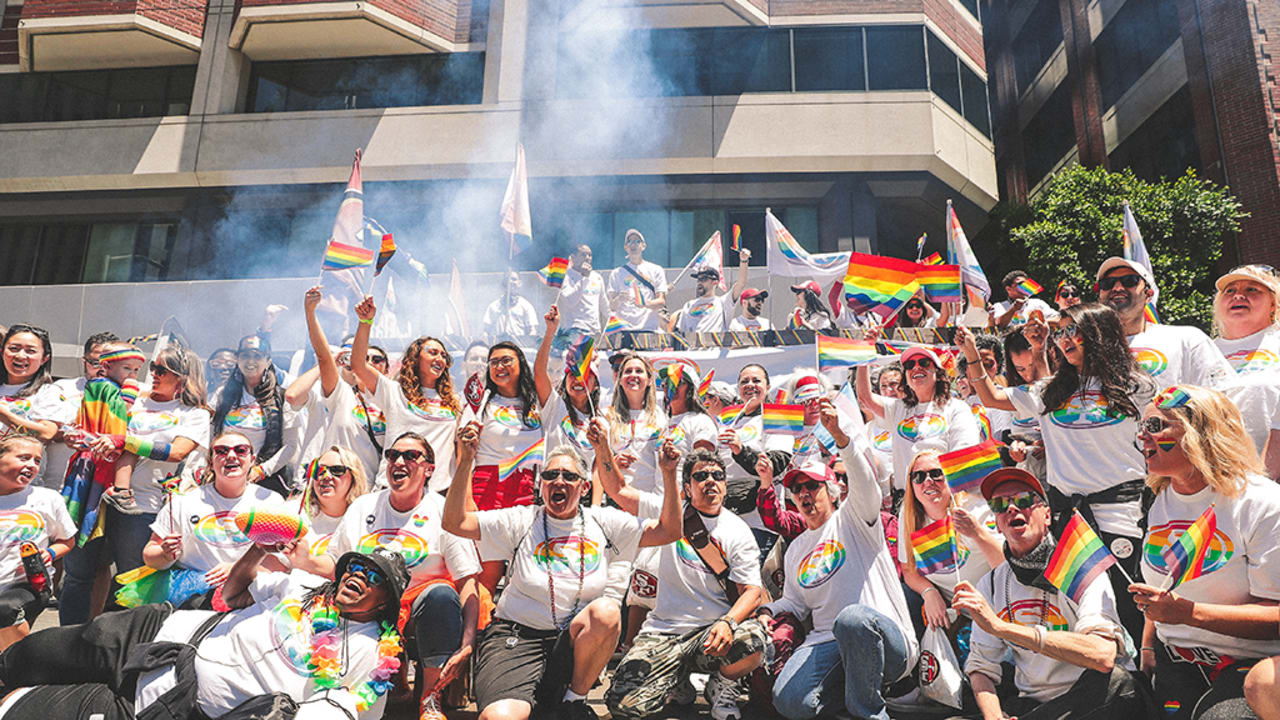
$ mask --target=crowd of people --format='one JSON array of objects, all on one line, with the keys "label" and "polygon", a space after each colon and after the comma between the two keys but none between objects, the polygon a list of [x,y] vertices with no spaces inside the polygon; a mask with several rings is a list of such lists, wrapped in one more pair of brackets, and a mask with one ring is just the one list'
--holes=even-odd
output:
[{"label": "crowd of people", "polygon": [[[595,335],[617,320],[633,331],[771,330],[761,289],[747,287],[745,250],[735,284],[723,291],[719,270],[696,271],[697,297],[667,316],[664,270],[643,260],[644,236],[626,233],[627,264],[601,277],[586,246],[575,249],[557,302],[538,317],[511,279],[485,320],[497,337],[542,333],[533,358],[508,338],[453,354],[437,337],[417,337],[395,357],[371,335],[377,310],[372,297],[355,306],[356,333],[333,344],[315,315],[325,293],[315,286],[302,300],[313,366],[293,376],[277,366],[269,325],[201,359],[177,342],[148,353],[104,330],[84,341],[81,377],[53,379],[50,334],[31,323],[7,326],[0,348],[0,718],[377,720],[389,703],[412,702],[422,720],[445,718],[465,687],[483,720],[597,717],[586,696],[600,682],[611,717],[640,720],[705,697],[711,717],[882,718],[913,712],[1004,718],[1280,718],[1280,279],[1270,267],[1243,265],[1217,279],[1213,330],[1154,323],[1146,313],[1157,283],[1143,264],[1111,257],[1096,271],[1093,302],[1074,281],[1059,283],[1050,304],[1027,294],[1026,272],[1009,272],[985,327],[953,324],[974,314],[914,297],[893,318],[897,326],[938,328],[950,342],[909,343],[881,361],[826,373],[801,366],[781,377],[750,361],[731,382],[705,382],[696,364],[624,350],[585,364],[564,356],[566,330]],[[796,284],[792,326],[882,341],[887,323],[852,322],[824,304],[817,282]],[[1052,582],[1051,562],[1082,522],[1114,566],[1078,575],[1069,591]],[[995,444],[1001,467],[958,486],[949,453]],[[939,570],[916,539],[945,527],[952,560]],[[30,632],[43,610],[57,606],[59,626]],[[795,422],[776,423],[777,405],[796,408]]]}]

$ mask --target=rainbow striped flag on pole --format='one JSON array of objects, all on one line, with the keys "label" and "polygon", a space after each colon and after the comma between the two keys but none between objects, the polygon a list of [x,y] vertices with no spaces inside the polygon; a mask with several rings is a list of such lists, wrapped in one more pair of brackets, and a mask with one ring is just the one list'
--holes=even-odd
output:
[{"label": "rainbow striped flag on pole", "polygon": [[1204,573],[1205,557],[1216,529],[1216,512],[1211,504],[1181,535],[1162,551],[1162,557],[1169,575],[1172,580],[1169,591],[1184,582],[1201,577]]},{"label": "rainbow striped flag on pole", "polygon": [[514,472],[521,467],[529,465],[539,465],[543,464],[545,442],[543,438],[539,438],[536,442],[515,456],[498,464],[498,480],[505,480]]},{"label": "rainbow striped flag on pole", "polygon": [[952,493],[976,490],[988,474],[1003,466],[997,444],[990,439],[978,445],[938,455],[938,460],[943,470]]},{"label": "rainbow striped flag on pole", "polygon": [[773,432],[789,434],[795,437],[803,433],[804,427],[804,411],[802,405],[782,404],[764,404],[762,412],[762,428],[765,433]]},{"label": "rainbow striped flag on pole", "polygon": [[956,265],[931,265],[917,264],[916,278],[923,289],[928,300],[935,302],[961,302],[963,298],[960,276],[960,267]]},{"label": "rainbow striped flag on pole", "polygon": [[725,406],[720,412],[718,418],[719,423],[726,426],[734,424],[740,415],[744,407],[743,403]]},{"label": "rainbow striped flag on pole", "polygon": [[1117,562],[1098,536],[1078,512],[1073,510],[1072,518],[1067,523],[1044,573],[1047,580],[1075,602],[1079,603],[1083,592],[1092,581]]},{"label": "rainbow striped flag on pole", "polygon": [[710,369],[700,382],[696,390],[697,396],[700,401],[704,400],[711,387],[715,373],[715,369]]},{"label": "rainbow striped flag on pole", "polygon": [[944,261],[940,253],[935,251],[919,262],[925,265],[943,265]]},{"label": "rainbow striped flag on pole", "polygon": [[909,300],[920,287],[916,277],[916,263],[900,259],[854,252],[850,257],[844,281],[844,290],[849,309],[856,313],[874,312],[886,318]]},{"label": "rainbow striped flag on pole", "polygon": [[550,287],[561,288],[569,266],[568,258],[553,257],[549,263],[543,268],[537,271],[538,275],[543,282]]},{"label": "rainbow striped flag on pole", "polygon": [[1044,288],[1037,282],[1033,279],[1028,277],[1018,283],[1016,286],[1030,297],[1043,292]]},{"label": "rainbow striped flag on pole", "polygon": [[949,512],[946,516],[917,531],[912,532],[910,538],[912,548],[916,557],[916,567],[922,575],[955,572],[958,565],[954,529]]},{"label": "rainbow striped flag on pole", "polygon": [[869,364],[875,361],[877,357],[875,344],[861,340],[839,337],[829,337],[818,333],[816,341],[819,371],[824,373],[830,370],[837,370],[852,366]]},{"label": "rainbow striped flag on pole", "polygon": [[608,336],[626,329],[625,323],[615,315],[611,314],[604,328],[604,334]]},{"label": "rainbow striped flag on pole", "polygon": [[374,250],[335,241],[330,241],[327,245],[322,264],[322,271],[335,271],[372,265],[376,254]]},{"label": "rainbow striped flag on pole", "polygon": [[589,335],[585,335],[571,344],[566,351],[566,364],[577,378],[585,380],[590,370],[594,348],[595,338]]}]

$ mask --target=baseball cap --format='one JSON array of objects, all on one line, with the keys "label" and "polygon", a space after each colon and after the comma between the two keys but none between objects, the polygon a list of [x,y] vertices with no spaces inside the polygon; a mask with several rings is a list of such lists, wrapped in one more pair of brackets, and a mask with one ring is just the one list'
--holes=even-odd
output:
[{"label": "baseball cap", "polygon": [[900,362],[904,363],[913,357],[922,356],[928,359],[933,363],[935,367],[941,368],[942,364],[937,354],[931,348],[923,347],[911,347],[902,352],[900,358]]},{"label": "baseball cap", "polygon": [[634,228],[629,228],[624,235],[624,244],[632,241],[633,237],[639,241],[643,242],[645,239],[641,232]]},{"label": "baseball cap", "polygon": [[821,461],[811,461],[800,467],[793,468],[785,474],[782,481],[784,486],[790,487],[796,483],[811,480],[827,483],[836,481],[834,470]]},{"label": "baseball cap", "polygon": [[1154,288],[1156,287],[1154,280],[1147,268],[1140,263],[1120,257],[1113,256],[1106,259],[1099,268],[1095,281],[1099,281],[1111,271],[1117,268],[1126,267],[1135,271],[1146,283],[1149,287]]},{"label": "baseball cap", "polygon": [[388,603],[396,607],[400,605],[400,598],[407,586],[410,578],[404,558],[400,553],[376,546],[371,552],[365,553],[353,551],[344,554],[337,560],[333,577],[339,581],[345,573],[350,562],[356,559],[368,561],[377,567],[387,579]]},{"label": "baseball cap", "polygon": [[719,279],[720,275],[719,271],[708,267],[704,267],[692,272],[692,277],[696,279],[701,279],[705,278],[714,279]]},{"label": "baseball cap", "polygon": [[1222,292],[1231,282],[1238,280],[1248,280],[1262,285],[1275,296],[1280,296],[1280,280],[1263,266],[1257,265],[1243,265],[1233,269],[1216,280],[1215,286],[1218,292]]},{"label": "baseball cap", "polygon": [[750,287],[743,290],[740,297],[740,301],[745,301],[752,298],[758,297],[763,300],[768,298],[769,292],[766,290],[761,290],[757,288]]},{"label": "baseball cap", "polygon": [[821,292],[821,286],[815,281],[812,280],[790,286],[791,292],[800,292],[804,290],[808,290],[820,294]]},{"label": "baseball cap", "polygon": [[1043,486],[1035,476],[1025,470],[1015,467],[1005,467],[993,471],[986,476],[981,484],[981,493],[985,500],[990,500],[996,490],[1001,486],[1008,483],[1018,483],[1026,486],[1047,500],[1047,496]]}]

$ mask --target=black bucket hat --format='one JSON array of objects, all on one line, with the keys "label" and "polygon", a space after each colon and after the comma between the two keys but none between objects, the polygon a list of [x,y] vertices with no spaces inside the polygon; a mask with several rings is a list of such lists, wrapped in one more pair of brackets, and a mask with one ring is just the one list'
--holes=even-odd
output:
[{"label": "black bucket hat", "polygon": [[399,552],[390,551],[382,547],[378,547],[367,553],[353,551],[343,554],[336,563],[334,577],[338,582],[344,576],[351,561],[357,559],[368,561],[377,567],[387,579],[387,586],[390,602],[399,607],[400,599],[408,584],[410,577],[404,558]]}]

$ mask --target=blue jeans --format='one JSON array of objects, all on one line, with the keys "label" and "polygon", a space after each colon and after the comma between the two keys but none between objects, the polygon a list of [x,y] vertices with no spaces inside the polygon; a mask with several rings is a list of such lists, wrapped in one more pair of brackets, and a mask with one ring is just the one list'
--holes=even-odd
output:
[{"label": "blue jeans", "polygon": [[837,617],[833,627],[834,640],[798,648],[781,670],[774,686],[773,697],[775,709],[789,720],[810,720],[838,705],[842,693],[845,709],[856,718],[889,720],[880,689],[901,676],[907,669],[907,641],[903,631],[888,617],[864,605],[853,604],[845,608]]},{"label": "blue jeans", "polygon": [[[112,508],[106,508],[104,535],[80,547],[73,548],[63,561],[63,582],[59,597],[59,621],[61,625],[79,624],[89,620],[94,578],[100,566],[114,562],[117,574],[129,571],[142,565],[142,551],[152,534],[150,527],[156,518],[154,512],[131,515],[122,514]],[[112,599],[108,598],[108,607],[112,606]]]},{"label": "blue jeans", "polygon": [[425,590],[414,599],[411,610],[411,619],[419,662],[423,667],[442,668],[448,660],[461,646],[463,630],[461,603],[457,591],[447,584],[439,583]]}]

